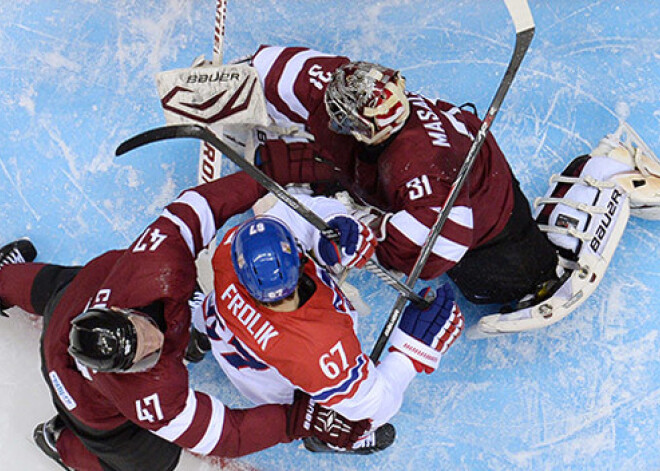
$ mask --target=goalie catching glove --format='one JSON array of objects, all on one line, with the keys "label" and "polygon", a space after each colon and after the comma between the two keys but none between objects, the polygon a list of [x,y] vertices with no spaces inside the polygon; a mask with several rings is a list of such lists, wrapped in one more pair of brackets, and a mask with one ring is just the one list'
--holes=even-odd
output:
[{"label": "goalie catching glove", "polygon": [[[390,351],[398,351],[403,353],[411,359],[417,372],[431,373],[436,369],[442,356],[452,344],[460,335],[464,326],[464,318],[454,300],[454,294],[452,289],[447,283],[437,289],[435,298],[428,308],[422,309],[411,303],[404,310],[400,323],[392,335]],[[419,292],[421,297],[425,297],[430,287]]]},{"label": "goalie catching glove", "polygon": [[319,233],[315,246],[316,256],[326,265],[330,267],[340,264],[348,268],[361,268],[365,266],[368,261],[373,255],[376,248],[377,242],[372,232],[366,225],[350,216],[344,215],[339,215],[331,218],[327,221],[328,225],[339,233],[339,238],[338,244],[330,240]]},{"label": "goalie catching glove", "polygon": [[332,410],[317,404],[307,393],[297,390],[294,396],[294,402],[291,406],[287,419],[287,434],[290,439],[297,439],[311,437],[315,437],[326,443],[337,447],[346,448],[351,447],[370,427],[371,423],[369,419],[365,419],[358,421],[352,421]]}]

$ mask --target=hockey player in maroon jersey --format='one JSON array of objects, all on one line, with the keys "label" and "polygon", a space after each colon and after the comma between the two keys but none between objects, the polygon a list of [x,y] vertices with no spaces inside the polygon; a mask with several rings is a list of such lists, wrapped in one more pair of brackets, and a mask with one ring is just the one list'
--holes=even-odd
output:
[{"label": "hockey player in maroon jersey", "polygon": [[[188,302],[195,288],[195,256],[208,244],[227,217],[249,208],[237,198],[227,197],[221,189],[223,183],[239,187],[248,200],[264,193],[252,179],[243,174],[235,174],[220,182],[209,183],[184,192],[148,227],[128,249],[108,252],[96,258],[83,267],[67,267],[31,262],[37,253],[29,241],[21,240],[0,249],[0,308],[18,307],[44,317],[44,333],[42,337],[42,371],[52,395],[58,416],[35,428],[35,440],[42,450],[66,469],[91,470],[173,470],[183,447],[199,455],[235,457],[317,433],[326,440],[348,447],[368,426],[368,421],[353,423],[333,413],[328,413],[302,396],[293,405],[268,405],[246,410],[230,410],[217,398],[190,388],[183,355],[189,343],[190,313]],[[314,427],[318,419],[325,427]]]},{"label": "hockey player in maroon jersey", "polygon": [[[273,132],[257,132],[261,144],[255,153],[255,162],[280,183],[315,182],[317,190],[339,182],[364,207],[355,209],[375,229],[379,244],[375,253],[384,267],[409,272],[455,180],[481,123],[477,116],[463,108],[405,90],[405,79],[395,70],[367,62],[352,62],[346,57],[328,55],[304,48],[261,46],[250,61],[261,79],[269,115],[274,123]],[[506,304],[498,314],[482,317],[477,330],[487,335],[539,328],[557,322],[581,304],[600,282],[630,214],[650,219],[660,219],[660,161],[628,124],[622,122],[614,133],[608,136],[588,155],[577,158],[559,175],[554,175],[547,197],[536,200],[538,222],[532,216],[529,204],[493,136],[489,133],[420,276],[429,279],[446,272],[471,302]]]},{"label": "hockey player in maroon jersey", "polygon": [[[436,101],[405,90],[405,81],[399,72],[376,64],[350,61],[347,57],[328,55],[304,48],[262,46],[251,59],[262,82],[270,116],[280,128],[299,130],[286,136],[263,133],[255,161],[281,184],[302,182],[339,183],[359,202],[374,207],[369,218],[379,240],[377,255],[379,262],[386,267],[405,272],[410,271],[466,156],[481,122],[473,113],[446,102]],[[477,159],[422,272],[422,278],[430,279],[447,272],[468,299],[476,303],[502,303],[516,300],[534,291],[544,282],[554,278],[557,261],[555,250],[533,220],[528,204],[493,136],[489,135]]]}]

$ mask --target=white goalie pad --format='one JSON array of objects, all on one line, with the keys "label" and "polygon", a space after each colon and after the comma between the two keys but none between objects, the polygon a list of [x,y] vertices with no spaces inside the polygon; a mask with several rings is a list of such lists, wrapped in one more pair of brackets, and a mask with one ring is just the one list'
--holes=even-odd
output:
[{"label": "white goalie pad", "polygon": [[622,121],[616,131],[602,139],[598,145],[590,154],[594,156],[606,156],[617,160],[631,167],[631,170],[616,176],[615,181],[626,190],[629,196],[631,215],[645,219],[660,220],[660,161],[654,153],[632,128],[629,124]]},{"label": "white goalie pad", "polygon": [[269,122],[264,93],[256,69],[246,64],[218,65],[208,65],[160,72],[156,77],[157,86],[167,124],[203,124],[215,132],[218,126],[234,125],[267,126]]},{"label": "white goalie pad", "polygon": [[261,83],[256,70],[246,63],[223,65],[204,65],[161,72],[156,77],[157,88],[167,124],[198,124],[207,127],[238,152],[251,158],[254,151],[254,128],[267,128],[270,122],[266,107],[266,101]]},{"label": "white goalie pad", "polygon": [[558,247],[561,255],[559,270],[562,274],[554,292],[551,296],[535,304],[512,312],[484,316],[468,333],[469,338],[477,338],[541,328],[558,322],[580,306],[594,291],[602,279],[627,224],[630,212],[628,194],[612,177],[631,168],[628,164],[610,158],[584,156],[573,161],[562,175],[554,175],[551,179],[551,186],[546,196],[535,201],[539,226],[548,236],[552,243]]}]

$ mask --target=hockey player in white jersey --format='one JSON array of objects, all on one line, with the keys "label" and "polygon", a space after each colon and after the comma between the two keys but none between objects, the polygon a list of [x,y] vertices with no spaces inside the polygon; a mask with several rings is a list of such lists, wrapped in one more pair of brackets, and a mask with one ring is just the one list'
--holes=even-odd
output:
[{"label": "hockey player in white jersey", "polygon": [[[439,288],[434,303],[424,311],[410,304],[403,314],[401,323],[392,337],[390,353],[376,366],[364,352],[357,338],[357,315],[352,305],[327,271],[303,253],[312,252],[326,265],[362,266],[374,250],[375,243],[372,232],[363,224],[345,214],[345,208],[335,200],[298,195],[302,202],[323,217],[341,234],[340,248],[323,237],[306,221],[284,204],[278,203],[266,214],[250,220],[228,233],[216,251],[213,262],[216,288],[193,315],[193,326],[209,336],[215,358],[236,387],[256,404],[292,402],[297,389],[306,392],[318,403],[352,419],[372,419],[372,431],[346,453],[371,453],[389,446],[394,438],[394,428],[386,422],[400,409],[405,389],[418,372],[430,373],[435,370],[441,357],[461,333],[464,321],[448,284]],[[329,451],[328,447],[306,442],[311,451]]]}]

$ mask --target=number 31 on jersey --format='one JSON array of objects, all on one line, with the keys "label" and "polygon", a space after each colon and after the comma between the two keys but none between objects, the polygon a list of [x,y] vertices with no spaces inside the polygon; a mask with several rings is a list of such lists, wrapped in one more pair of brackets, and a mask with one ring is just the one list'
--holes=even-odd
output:
[{"label": "number 31 on jersey", "polygon": [[406,187],[408,188],[410,200],[416,200],[421,198],[432,194],[432,189],[427,175],[423,175],[420,177],[416,177],[406,183]]}]

